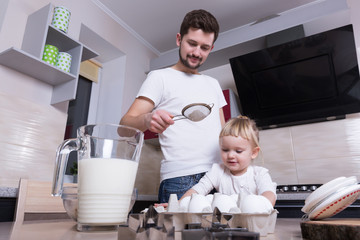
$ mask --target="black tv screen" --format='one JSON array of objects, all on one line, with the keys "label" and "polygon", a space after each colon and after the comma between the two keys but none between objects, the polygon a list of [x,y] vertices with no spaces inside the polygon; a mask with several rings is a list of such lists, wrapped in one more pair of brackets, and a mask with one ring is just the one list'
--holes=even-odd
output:
[{"label": "black tv screen", "polygon": [[342,27],[272,47],[229,59],[239,96],[242,114],[253,118],[260,128],[278,127],[345,117],[346,114],[360,112],[360,82],[358,65],[352,25]]}]

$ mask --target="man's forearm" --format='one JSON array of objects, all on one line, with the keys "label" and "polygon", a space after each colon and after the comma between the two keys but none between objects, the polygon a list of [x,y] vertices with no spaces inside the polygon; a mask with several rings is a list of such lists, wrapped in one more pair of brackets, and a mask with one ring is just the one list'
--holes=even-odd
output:
[{"label": "man's forearm", "polygon": [[147,127],[145,123],[145,114],[143,115],[137,116],[137,117],[125,115],[120,121],[120,125],[124,125],[136,128],[142,131],[148,130],[147,129]]}]

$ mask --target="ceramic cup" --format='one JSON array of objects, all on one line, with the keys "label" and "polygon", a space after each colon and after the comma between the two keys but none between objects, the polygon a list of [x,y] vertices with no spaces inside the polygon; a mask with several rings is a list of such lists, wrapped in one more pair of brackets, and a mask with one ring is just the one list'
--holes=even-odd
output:
[{"label": "ceramic cup", "polygon": [[72,57],[71,55],[65,52],[60,52],[58,55],[56,63],[56,66],[60,69],[66,72],[70,72],[71,63]]},{"label": "ceramic cup", "polygon": [[59,6],[54,8],[54,12],[51,24],[54,27],[64,32],[65,33],[67,33],[70,19],[71,14],[69,10],[66,8],[62,6]]},{"label": "ceramic cup", "polygon": [[55,46],[47,44],[48,45],[45,45],[43,54],[42,59],[44,61],[54,66],[56,65],[57,59],[59,52],[58,48]]}]

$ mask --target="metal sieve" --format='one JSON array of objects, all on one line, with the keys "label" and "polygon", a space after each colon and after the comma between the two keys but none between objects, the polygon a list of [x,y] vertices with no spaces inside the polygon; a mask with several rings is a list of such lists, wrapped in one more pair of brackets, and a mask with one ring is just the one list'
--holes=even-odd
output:
[{"label": "metal sieve", "polygon": [[202,120],[208,116],[211,112],[212,108],[214,105],[213,103],[208,105],[209,104],[201,103],[193,103],[188,105],[187,105],[182,109],[182,113],[183,114],[174,116],[173,119],[174,121],[184,119],[188,119],[192,121],[197,122]]}]

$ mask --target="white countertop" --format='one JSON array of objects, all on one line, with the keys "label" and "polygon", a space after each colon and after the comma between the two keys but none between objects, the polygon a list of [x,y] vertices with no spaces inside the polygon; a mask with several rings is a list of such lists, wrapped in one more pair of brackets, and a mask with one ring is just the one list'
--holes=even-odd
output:
[{"label": "white countertop", "polygon": [[[305,200],[310,194],[310,192],[300,192],[296,193],[278,193],[277,195],[277,199],[280,200]],[[12,187],[0,187],[0,197],[5,198],[17,198],[18,188]],[[138,198],[139,201],[157,201],[158,197],[157,195],[139,195]]]}]

